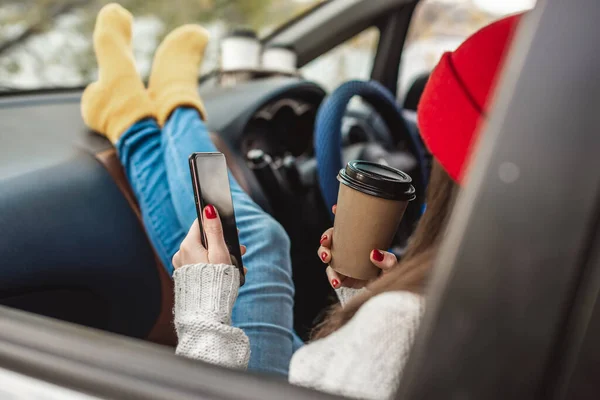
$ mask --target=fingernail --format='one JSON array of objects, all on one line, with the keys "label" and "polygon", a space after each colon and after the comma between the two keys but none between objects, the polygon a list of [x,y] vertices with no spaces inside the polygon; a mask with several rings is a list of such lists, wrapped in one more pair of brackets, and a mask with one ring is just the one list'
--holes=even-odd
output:
[{"label": "fingernail", "polygon": [[327,235],[323,235],[320,240],[320,244],[322,244],[326,239],[327,241]]},{"label": "fingernail", "polygon": [[205,208],[205,216],[209,219],[213,219],[217,216],[215,208],[211,205],[207,205]]},{"label": "fingernail", "polygon": [[321,255],[322,262],[323,261],[325,261],[327,257],[327,253],[326,252],[322,252]]},{"label": "fingernail", "polygon": [[337,279],[333,279],[331,282],[332,287],[337,289],[340,284],[340,283]]},{"label": "fingernail", "polygon": [[380,262],[384,260],[384,254],[380,251],[376,249],[375,248],[372,252],[372,256],[374,260]]}]

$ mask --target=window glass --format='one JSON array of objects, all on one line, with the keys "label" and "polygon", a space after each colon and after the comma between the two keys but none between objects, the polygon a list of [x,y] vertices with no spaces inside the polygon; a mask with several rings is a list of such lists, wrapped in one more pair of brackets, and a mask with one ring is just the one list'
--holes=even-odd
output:
[{"label": "window glass", "polygon": [[376,27],[371,27],[313,60],[301,68],[301,73],[306,79],[314,81],[320,84],[329,91],[334,89],[344,82],[354,79],[368,80],[370,76],[379,38],[379,31]]},{"label": "window glass", "polygon": [[467,37],[484,26],[504,16],[532,8],[536,0],[424,0],[419,3],[413,16],[403,52],[398,83],[398,95],[400,99],[404,99],[407,91],[415,80],[422,75],[430,72],[444,52],[453,50]]},{"label": "window glass", "polygon": [[[115,0],[0,0],[0,90],[23,89],[84,85],[96,78],[97,70],[92,44],[92,34],[97,13],[102,6]],[[261,37],[297,15],[318,4],[321,0],[182,0],[174,2],[167,0],[118,0],[119,4],[128,9],[135,17],[133,29],[133,46],[138,67],[143,77],[148,76],[154,51],[164,36],[176,27],[188,23],[199,23],[209,30],[211,37],[201,72],[206,73],[217,66],[219,39],[231,29],[243,26],[254,29]]]}]

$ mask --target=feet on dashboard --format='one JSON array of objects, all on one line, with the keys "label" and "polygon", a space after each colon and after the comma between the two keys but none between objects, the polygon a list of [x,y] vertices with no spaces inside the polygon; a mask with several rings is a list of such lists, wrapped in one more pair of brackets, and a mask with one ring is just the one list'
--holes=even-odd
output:
[{"label": "feet on dashboard", "polygon": [[156,114],[159,125],[163,126],[169,116],[177,107],[184,106],[195,107],[198,111],[202,119],[206,118],[205,109],[197,90],[199,69],[203,59],[206,45],[209,39],[209,33],[199,25],[184,25],[171,32],[161,43],[156,52],[149,81],[148,90],[155,105]]},{"label": "feet on dashboard", "polygon": [[136,69],[131,43],[133,17],[128,11],[119,5],[113,3],[103,7],[98,14],[94,31],[93,42],[99,69],[99,79],[87,87],[83,94],[81,102],[81,111],[83,119],[87,126],[105,136],[113,143],[117,142],[122,133],[136,122],[145,117],[154,117],[154,108],[152,102]]}]

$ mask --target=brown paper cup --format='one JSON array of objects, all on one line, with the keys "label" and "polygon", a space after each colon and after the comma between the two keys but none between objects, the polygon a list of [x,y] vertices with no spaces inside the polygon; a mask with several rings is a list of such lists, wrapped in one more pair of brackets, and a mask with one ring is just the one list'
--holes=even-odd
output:
[{"label": "brown paper cup", "polygon": [[[369,186],[348,185],[338,176],[341,183],[338,195],[333,237],[331,249],[332,257],[330,265],[334,270],[346,276],[362,280],[370,280],[378,276],[380,269],[374,266],[370,260],[370,254],[373,249],[387,250],[390,246],[400,223],[409,201],[415,196],[405,196],[401,199],[395,198],[385,198],[378,196],[377,190],[369,190]],[[406,178],[413,194],[415,189],[410,184],[410,177],[402,173],[406,184]],[[349,170],[347,166],[346,170],[340,171],[340,175]],[[395,197],[391,194],[386,197]]]},{"label": "brown paper cup", "polygon": [[339,191],[331,251],[332,255],[331,266],[334,270],[346,276],[362,280],[369,280],[379,275],[380,269],[374,266],[370,260],[370,254],[373,249],[381,249],[385,250],[389,248],[400,223],[408,202],[384,199],[359,192],[342,184]]}]

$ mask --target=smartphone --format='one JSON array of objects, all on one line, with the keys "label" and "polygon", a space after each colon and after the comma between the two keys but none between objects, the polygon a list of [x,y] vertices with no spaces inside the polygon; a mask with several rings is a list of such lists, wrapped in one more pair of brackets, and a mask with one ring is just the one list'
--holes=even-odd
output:
[{"label": "smartphone", "polygon": [[244,284],[245,280],[233,204],[230,188],[228,173],[225,156],[218,152],[200,152],[191,154],[189,161],[194,197],[201,233],[202,245],[207,248],[207,242],[202,222],[204,217],[203,210],[206,205],[211,204],[216,208],[222,223],[225,241],[231,257],[231,263],[240,271],[240,286]]}]

